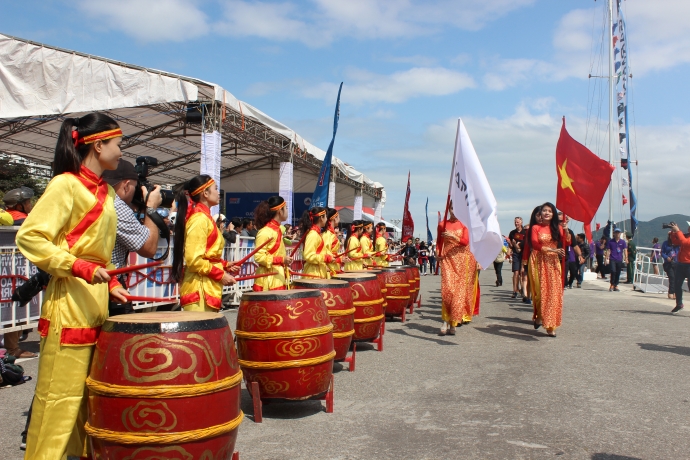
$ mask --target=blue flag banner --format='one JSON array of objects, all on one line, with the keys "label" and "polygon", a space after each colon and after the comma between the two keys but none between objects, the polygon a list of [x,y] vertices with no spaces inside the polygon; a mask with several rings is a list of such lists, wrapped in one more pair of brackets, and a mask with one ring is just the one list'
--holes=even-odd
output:
[{"label": "blue flag banner", "polygon": [[338,93],[334,117],[333,136],[328,148],[318,177],[316,186],[311,200],[310,209],[314,207],[327,207],[328,205],[329,184],[330,180],[331,166],[334,143],[337,130],[340,112],[339,109],[341,92],[343,83],[341,82]]},{"label": "blue flag banner", "polygon": [[428,196],[427,198],[425,208],[426,221],[427,237],[427,245],[431,245],[433,241],[433,236],[429,228],[428,209]]}]

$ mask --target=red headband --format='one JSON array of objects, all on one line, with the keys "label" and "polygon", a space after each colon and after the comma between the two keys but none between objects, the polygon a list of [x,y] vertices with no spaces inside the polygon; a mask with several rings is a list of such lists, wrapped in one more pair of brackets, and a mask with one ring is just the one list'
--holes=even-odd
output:
[{"label": "red headband", "polygon": [[74,143],[75,148],[84,143],[84,145],[96,142],[98,140],[108,140],[117,137],[122,137],[123,135],[121,128],[117,128],[86,136],[80,138],[77,130],[72,131],[72,136]]}]

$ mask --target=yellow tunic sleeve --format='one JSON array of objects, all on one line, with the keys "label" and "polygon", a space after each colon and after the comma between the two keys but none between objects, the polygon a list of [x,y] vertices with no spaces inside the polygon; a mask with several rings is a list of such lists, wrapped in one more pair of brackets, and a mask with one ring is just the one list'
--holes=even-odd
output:
[{"label": "yellow tunic sleeve", "polygon": [[7,212],[4,210],[0,209],[0,226],[11,226],[14,224],[14,220],[12,216]]},{"label": "yellow tunic sleeve", "polygon": [[72,276],[72,266],[77,257],[54,243],[67,226],[73,209],[73,199],[74,193],[69,178],[64,174],[58,176],[51,180],[44,193],[22,225],[16,236],[16,243],[20,251],[37,267],[56,277],[63,278]]},{"label": "yellow tunic sleeve", "polygon": [[267,226],[259,230],[255,239],[255,248],[263,245],[267,240],[269,243],[258,251],[254,256],[254,261],[260,266],[270,269],[272,268],[274,255],[278,255],[279,251],[274,254],[270,254],[269,250],[274,247],[276,238],[278,237],[277,233]]},{"label": "yellow tunic sleeve", "polygon": [[355,237],[351,237],[348,241],[348,245],[347,249],[348,251],[347,257],[353,260],[357,260],[362,258],[362,251],[354,248],[361,248],[360,240]]},{"label": "yellow tunic sleeve", "polygon": [[[224,274],[223,264],[219,262],[213,263],[206,258],[207,246],[208,238],[212,230],[213,223],[202,213],[195,213],[189,219],[186,224],[185,231],[185,258],[186,269],[192,272],[219,280]],[[221,234],[217,235],[222,238]]]},{"label": "yellow tunic sleeve", "polygon": [[[327,254],[323,240],[321,235],[315,231],[310,230],[305,240],[303,254],[303,260],[307,263],[317,265],[325,263],[325,255]],[[317,254],[317,249],[323,245],[324,247],[321,252]]]}]

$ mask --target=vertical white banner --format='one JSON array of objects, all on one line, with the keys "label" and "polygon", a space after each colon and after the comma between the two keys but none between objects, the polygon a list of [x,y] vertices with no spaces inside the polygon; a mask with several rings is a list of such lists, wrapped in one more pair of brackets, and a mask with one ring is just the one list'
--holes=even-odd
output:
[{"label": "vertical white banner", "polygon": [[[216,131],[209,133],[202,132],[201,146],[200,174],[206,174],[213,178],[216,182],[218,189],[220,189],[221,152],[221,148],[222,138],[220,132]],[[219,206],[213,206],[210,210],[212,215],[219,213]]]},{"label": "vertical white banner", "polygon": [[382,218],[382,211],[383,205],[381,200],[376,200],[374,206],[374,212],[375,224],[381,222]]},{"label": "vertical white banner", "polygon": [[363,197],[362,196],[361,191],[356,191],[355,194],[354,205],[354,209],[353,213],[354,213],[353,219],[356,220],[361,220],[362,218]]},{"label": "vertical white banner", "polygon": [[327,206],[330,208],[334,208],[335,206],[335,200],[336,186],[335,182],[330,182],[329,185],[329,189],[328,202]]},{"label": "vertical white banner", "polygon": [[279,194],[286,202],[286,206],[288,210],[288,214],[287,219],[284,223],[292,224],[293,202],[293,164],[290,162],[281,162],[280,165],[279,188]]}]

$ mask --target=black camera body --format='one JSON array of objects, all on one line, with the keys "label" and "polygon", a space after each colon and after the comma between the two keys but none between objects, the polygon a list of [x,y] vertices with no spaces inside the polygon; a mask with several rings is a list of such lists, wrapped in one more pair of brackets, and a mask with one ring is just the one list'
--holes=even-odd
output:
[{"label": "black camera body", "polygon": [[662,229],[670,229],[674,226],[676,226],[676,224],[675,222],[674,222],[667,223],[662,223]]},{"label": "black camera body", "polygon": [[[132,202],[134,205],[141,209],[145,208],[146,204],[141,187],[144,186],[148,192],[152,191],[155,187],[154,184],[147,180],[149,173],[149,166],[154,167],[158,165],[158,161],[157,158],[149,156],[141,156],[136,159],[135,169],[138,175],[138,182]],[[168,208],[172,207],[174,202],[175,196],[173,191],[160,189],[162,200],[161,207]]]}]

